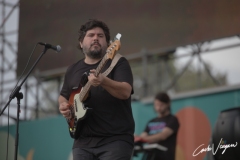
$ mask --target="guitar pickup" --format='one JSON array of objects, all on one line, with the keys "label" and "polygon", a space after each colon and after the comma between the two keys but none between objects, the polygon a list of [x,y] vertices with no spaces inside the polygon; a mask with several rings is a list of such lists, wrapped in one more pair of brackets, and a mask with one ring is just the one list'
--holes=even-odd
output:
[{"label": "guitar pickup", "polygon": [[75,101],[74,99],[74,104],[76,112],[78,112],[77,103],[76,99]]}]

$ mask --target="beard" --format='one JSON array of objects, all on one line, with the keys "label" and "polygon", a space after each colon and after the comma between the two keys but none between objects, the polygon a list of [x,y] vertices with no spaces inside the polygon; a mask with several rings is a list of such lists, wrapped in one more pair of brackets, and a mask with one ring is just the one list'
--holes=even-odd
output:
[{"label": "beard", "polygon": [[[89,57],[93,59],[100,59],[104,56],[104,52],[102,47],[99,45],[100,46],[100,50],[99,48],[96,48],[93,46],[92,45],[89,49],[85,48],[83,48],[83,52]],[[93,48],[91,51],[92,46],[93,47]]]},{"label": "beard", "polygon": [[102,53],[102,49],[100,50],[93,50],[86,53],[88,57],[92,58],[93,59],[98,59],[102,58],[103,54]]}]

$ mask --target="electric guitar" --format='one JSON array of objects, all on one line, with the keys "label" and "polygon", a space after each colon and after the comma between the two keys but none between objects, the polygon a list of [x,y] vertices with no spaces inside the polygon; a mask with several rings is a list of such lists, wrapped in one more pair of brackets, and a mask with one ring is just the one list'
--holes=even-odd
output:
[{"label": "electric guitar", "polygon": [[[69,101],[69,106],[71,117],[70,119],[67,119],[67,121],[69,128],[69,132],[71,137],[76,139],[78,138],[81,127],[80,123],[86,116],[90,107],[89,109],[86,105],[85,107],[83,102],[88,98],[91,85],[88,81],[84,86],[79,87],[77,90],[73,90],[70,96]],[[116,53],[120,48],[120,42],[121,34],[118,33],[115,38],[114,40],[108,48],[107,47],[106,53],[102,59],[100,63],[96,69],[95,76],[97,77],[101,72],[101,71],[105,65],[108,60],[113,59],[116,54]]]}]

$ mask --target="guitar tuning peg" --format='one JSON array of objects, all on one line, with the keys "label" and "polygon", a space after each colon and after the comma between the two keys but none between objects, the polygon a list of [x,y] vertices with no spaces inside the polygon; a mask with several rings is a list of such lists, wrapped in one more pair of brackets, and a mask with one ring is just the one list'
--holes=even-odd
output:
[{"label": "guitar tuning peg", "polygon": [[110,40],[110,44],[114,43],[112,42],[114,41]]}]

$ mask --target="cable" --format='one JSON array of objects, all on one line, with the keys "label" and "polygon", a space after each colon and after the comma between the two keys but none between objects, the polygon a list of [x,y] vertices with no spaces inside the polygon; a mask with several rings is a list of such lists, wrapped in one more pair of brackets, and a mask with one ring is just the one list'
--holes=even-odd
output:
[{"label": "cable", "polygon": [[23,75],[27,68],[31,59],[34,52],[38,44],[39,43],[37,43],[31,53],[26,65],[24,69],[17,82],[15,86],[10,95],[11,95],[16,88]]},{"label": "cable", "polygon": [[8,160],[8,148],[9,144],[8,146],[9,142],[8,144],[9,140],[9,110],[10,106],[8,106],[8,126],[7,139],[7,143],[6,156],[6,160]]}]

